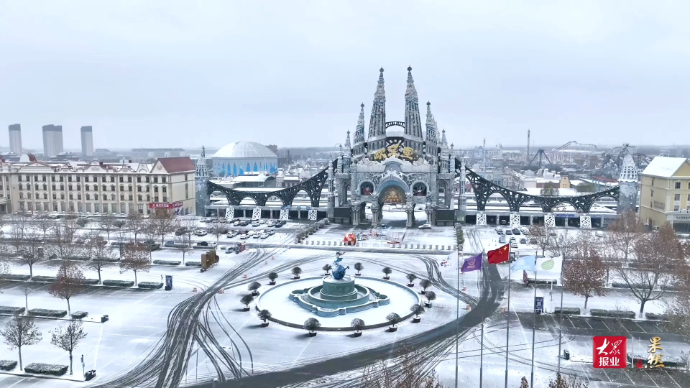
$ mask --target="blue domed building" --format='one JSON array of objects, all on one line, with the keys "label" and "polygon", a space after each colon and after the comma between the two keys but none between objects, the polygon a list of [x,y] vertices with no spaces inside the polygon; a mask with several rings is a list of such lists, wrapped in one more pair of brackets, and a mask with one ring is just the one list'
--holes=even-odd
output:
[{"label": "blue domed building", "polygon": [[272,174],[277,173],[277,168],[278,158],[276,154],[264,145],[254,142],[239,141],[231,143],[218,150],[214,155],[212,160],[213,166],[213,170],[216,176],[240,176],[249,173],[263,173]]}]

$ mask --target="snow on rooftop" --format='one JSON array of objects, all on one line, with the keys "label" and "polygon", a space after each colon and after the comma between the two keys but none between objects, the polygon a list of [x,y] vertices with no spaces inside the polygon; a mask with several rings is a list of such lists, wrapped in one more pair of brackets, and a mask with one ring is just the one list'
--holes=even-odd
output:
[{"label": "snow on rooftop", "polygon": [[663,177],[672,177],[677,170],[684,164],[682,163],[687,163],[687,158],[669,157],[665,157],[657,156],[652,160],[642,173],[643,175]]}]

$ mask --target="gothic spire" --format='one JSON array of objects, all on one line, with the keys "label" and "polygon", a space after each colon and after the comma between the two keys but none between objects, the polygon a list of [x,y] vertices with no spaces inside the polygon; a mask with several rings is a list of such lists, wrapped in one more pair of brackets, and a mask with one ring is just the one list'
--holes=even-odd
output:
[{"label": "gothic spire", "polygon": [[437,141],[437,131],[436,122],[430,108],[430,102],[427,102],[426,126],[426,138],[427,142],[436,143]]},{"label": "gothic spire", "polygon": [[350,132],[348,129],[347,134],[346,141],[344,146],[346,150],[350,150],[351,148],[350,136]]},{"label": "gothic spire", "polygon": [[421,122],[418,104],[418,98],[411,72],[412,68],[408,67],[407,89],[405,95],[405,134],[412,136],[422,138]]},{"label": "gothic spire", "polygon": [[618,180],[626,182],[638,182],[638,170],[632,157],[628,152],[623,159]]},{"label": "gothic spire", "polygon": [[446,137],[445,130],[442,130],[442,133],[441,146],[445,148],[448,148],[448,145]]},{"label": "gothic spire", "polygon": [[354,136],[354,142],[355,146],[359,144],[364,142],[364,105],[362,102],[361,107],[361,109],[358,120]]},{"label": "gothic spire", "polygon": [[196,165],[196,174],[197,178],[208,178],[209,176],[208,169],[206,164],[205,155],[205,147],[202,146],[202,152],[199,159],[197,160]]},{"label": "gothic spire", "polygon": [[381,67],[376,91],[373,102],[372,107],[369,129],[369,138],[380,136],[385,136],[385,99],[384,80],[383,75],[384,69]]}]

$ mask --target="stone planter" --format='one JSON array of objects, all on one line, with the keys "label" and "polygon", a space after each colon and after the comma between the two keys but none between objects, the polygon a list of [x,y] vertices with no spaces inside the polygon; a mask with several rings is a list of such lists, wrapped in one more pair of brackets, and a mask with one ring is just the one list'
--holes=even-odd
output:
[{"label": "stone planter", "polygon": [[428,302],[425,302],[425,306],[428,308],[431,308],[432,306],[432,304]]},{"label": "stone planter", "polygon": [[270,280],[269,285],[274,285],[277,283],[275,281],[271,281]]},{"label": "stone planter", "polygon": [[252,291],[251,295],[254,296],[258,296],[259,294],[259,292],[257,291]]},{"label": "stone planter", "polygon": [[356,332],[358,333],[353,333],[353,337],[360,337],[362,336],[362,332]]},{"label": "stone planter", "polygon": [[412,323],[419,323],[421,320],[421,318],[413,318],[412,321]]},{"label": "stone planter", "polygon": [[243,310],[244,311],[246,312],[250,311],[250,307],[244,307]]},{"label": "stone planter", "polygon": [[266,327],[269,326],[269,322],[268,321],[266,322],[262,322],[261,325],[262,327]]},{"label": "stone planter", "polygon": [[313,337],[317,335],[317,333],[315,332],[312,332],[308,333],[309,338],[310,337]]},{"label": "stone planter", "polygon": [[299,277],[301,276],[296,276],[292,278],[296,280],[301,278]]},{"label": "stone planter", "polygon": [[390,332],[396,332],[398,328],[396,327],[389,327],[388,330]]},{"label": "stone planter", "polygon": [[414,285],[415,284],[411,283],[406,286],[410,287],[414,287]]},{"label": "stone planter", "polygon": [[384,276],[383,279],[386,280],[390,280],[390,277],[388,276]]},{"label": "stone planter", "polygon": [[420,291],[420,295],[421,293],[422,295],[426,293],[425,292],[427,291],[424,290]]}]

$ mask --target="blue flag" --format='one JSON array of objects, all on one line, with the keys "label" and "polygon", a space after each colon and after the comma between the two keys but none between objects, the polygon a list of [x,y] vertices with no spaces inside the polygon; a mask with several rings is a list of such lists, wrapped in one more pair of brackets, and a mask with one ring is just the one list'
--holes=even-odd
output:
[{"label": "blue flag", "polygon": [[480,270],[482,266],[482,255],[481,253],[476,256],[465,259],[461,268],[461,272],[463,273],[478,270]]},{"label": "blue flag", "polygon": [[517,259],[511,266],[511,270],[514,271],[525,270],[535,272],[535,264],[536,258],[533,254],[532,256],[524,256]]}]

